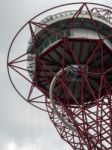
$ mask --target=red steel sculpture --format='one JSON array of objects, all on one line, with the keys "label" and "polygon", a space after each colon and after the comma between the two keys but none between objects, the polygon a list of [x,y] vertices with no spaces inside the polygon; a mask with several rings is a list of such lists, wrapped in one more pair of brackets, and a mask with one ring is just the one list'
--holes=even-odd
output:
[{"label": "red steel sculpture", "polygon": [[[112,8],[101,4],[89,3],[83,3],[70,3],[61,5],[47,10],[39,14],[27,22],[18,32],[14,38],[9,49],[7,60],[8,73],[11,83],[20,96],[29,103],[38,108],[48,113],[50,119],[57,130],[61,138],[69,144],[70,144],[73,150],[112,150],[112,77]],[[28,48],[27,45],[28,40],[29,41]],[[21,77],[21,82],[18,81]]]}]

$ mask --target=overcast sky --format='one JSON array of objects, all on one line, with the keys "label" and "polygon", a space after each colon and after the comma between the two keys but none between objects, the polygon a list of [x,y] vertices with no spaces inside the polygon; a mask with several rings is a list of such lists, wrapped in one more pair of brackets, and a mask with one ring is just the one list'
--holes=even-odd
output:
[{"label": "overcast sky", "polygon": [[[0,0],[0,103],[0,150],[71,150],[71,149],[66,143],[61,140],[54,127],[50,121],[47,114],[34,108],[23,100],[22,99],[16,92],[11,85],[7,73],[6,62],[6,58],[9,46],[15,34],[21,27],[26,22],[31,18],[40,12],[53,6],[65,3],[72,2],[76,2],[76,0]],[[112,7],[112,1],[110,0],[89,0],[89,2],[99,2],[99,3],[108,5]],[[81,0],[84,1],[86,0]]]}]

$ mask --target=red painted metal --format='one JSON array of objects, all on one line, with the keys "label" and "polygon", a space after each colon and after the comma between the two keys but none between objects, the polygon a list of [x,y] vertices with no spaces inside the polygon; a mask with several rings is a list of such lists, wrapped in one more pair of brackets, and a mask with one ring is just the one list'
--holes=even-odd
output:
[{"label": "red painted metal", "polygon": [[[18,32],[12,41],[8,52],[7,61],[7,65],[9,78],[13,86],[19,95],[26,101],[37,108],[44,111],[48,113],[50,118],[62,139],[66,141],[75,150],[112,150],[112,87],[110,82],[110,76],[112,73],[112,65],[104,62],[105,52],[107,52],[112,55],[111,49],[107,48],[104,43],[104,39],[112,39],[112,28],[109,34],[102,39],[100,33],[99,28],[93,18],[93,14],[96,14],[100,17],[104,18],[108,23],[112,23],[112,8],[104,5],[92,3],[70,3],[51,8],[39,14],[27,22]],[[58,8],[68,7],[73,5],[80,7],[75,13],[69,24],[71,28],[73,24],[77,19],[84,8],[86,9],[90,18],[92,24],[99,37],[99,40],[88,40],[84,38],[76,39],[70,39],[66,36],[62,36],[62,35],[50,29],[48,23],[40,23],[37,18],[45,13],[54,10]],[[31,80],[24,72],[28,72],[28,68],[23,67],[20,63],[26,63],[28,60],[27,56],[29,52],[24,52],[20,54],[11,60],[10,59],[11,51],[14,43],[16,39],[27,26],[31,37],[32,47],[35,51],[37,46],[37,38],[34,31],[33,26],[37,26],[50,34],[55,35],[60,38],[59,42],[53,46],[48,48],[44,53],[33,58],[36,64],[35,75],[35,79]],[[75,65],[80,66],[80,61],[75,52],[73,52],[73,47],[70,46],[70,42],[74,42],[80,40],[81,44],[80,51],[80,56],[83,49],[83,44],[87,42],[92,43],[93,41],[96,45],[92,50],[90,46],[91,53],[86,61],[85,66],[92,64],[93,66],[93,70],[89,72],[88,70],[88,75],[92,75],[92,79],[94,75],[94,82],[99,84],[98,90],[94,89],[91,84],[89,79],[83,69],[79,69],[77,72],[81,79],[80,84],[80,96],[78,101],[77,99],[77,95],[71,91],[66,81],[65,82],[66,76],[65,68],[67,64],[70,65],[66,57],[66,55],[72,59]],[[53,108],[51,101],[49,97],[49,91],[46,87],[50,88],[49,87],[52,79],[61,68],[63,70],[62,74],[59,78],[57,86],[60,90],[60,93],[63,93],[64,99],[63,102],[60,95],[54,95],[55,100],[55,104],[58,110],[60,115],[65,121],[70,126],[66,126],[62,120],[60,120]],[[26,81],[28,82],[30,86],[28,92],[26,96],[23,95],[15,84],[12,77],[11,69],[15,71],[19,75]],[[98,55],[99,57],[99,67],[94,66],[94,57]],[[52,52],[56,52],[54,54],[61,58],[60,62],[56,61],[52,56]],[[62,49],[61,53],[55,49],[60,46]],[[35,88],[37,92],[37,96],[32,96]],[[51,65],[57,66],[58,70],[52,69]],[[85,101],[86,95],[90,100]],[[45,72],[41,75],[41,71]],[[42,104],[43,105],[47,108],[43,108]],[[105,70],[105,67],[109,69]],[[24,87],[22,85],[21,89]],[[45,88],[43,85],[46,85]],[[38,92],[40,93],[38,96]],[[89,93],[89,95],[85,94]]]}]

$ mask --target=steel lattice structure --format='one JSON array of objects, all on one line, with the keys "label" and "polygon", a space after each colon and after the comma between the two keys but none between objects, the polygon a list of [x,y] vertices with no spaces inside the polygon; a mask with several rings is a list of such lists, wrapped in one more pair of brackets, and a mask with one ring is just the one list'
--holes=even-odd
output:
[{"label": "steel lattice structure", "polygon": [[[104,5],[92,3],[69,3],[49,9],[39,14],[27,22],[18,32],[14,38],[10,46],[7,59],[8,72],[11,83],[20,96],[29,103],[38,108],[48,113],[50,118],[62,139],[66,141],[75,150],[112,150],[112,77],[112,8]],[[23,86],[16,80],[20,77]],[[26,47],[28,41],[30,46]],[[17,47],[15,43],[19,43]],[[21,47],[21,42],[24,43]],[[45,18],[45,15],[49,17]]]}]

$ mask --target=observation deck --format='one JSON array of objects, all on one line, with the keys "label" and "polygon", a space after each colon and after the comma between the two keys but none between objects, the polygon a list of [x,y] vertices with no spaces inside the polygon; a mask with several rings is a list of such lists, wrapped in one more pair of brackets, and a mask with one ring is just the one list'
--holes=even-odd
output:
[{"label": "observation deck", "polygon": [[[40,28],[39,26],[35,28],[35,38],[36,36],[35,44],[35,48],[33,43],[30,39],[27,53],[28,51],[28,66],[29,74],[33,81],[41,88],[43,93],[49,98],[49,92],[50,84],[53,78],[59,70],[66,67],[71,68],[67,72],[63,72],[66,84],[73,94],[74,93],[78,102],[81,103],[81,91],[80,87],[82,82],[82,78],[84,78],[81,72],[84,70],[84,73],[92,88],[96,92],[94,96],[91,93],[91,91],[87,86],[86,80],[84,83],[85,103],[89,103],[93,100],[95,95],[96,99],[99,93],[101,76],[104,73],[107,79],[111,81],[109,87],[112,86],[112,78],[109,70],[112,65],[112,40],[107,37],[112,29],[112,21],[100,14],[96,12],[91,9],[91,16],[88,11],[81,11],[78,17],[74,18],[74,14],[76,14],[77,10],[66,11],[64,12],[58,13],[54,15],[50,15],[44,19],[40,23]],[[63,88],[60,84],[60,81],[57,81],[56,86],[55,84],[54,92],[56,96],[67,104],[67,101],[63,92]],[[69,97],[71,97],[68,93],[67,96],[70,104],[74,104],[74,101]],[[106,89],[102,88],[100,96],[101,97],[105,94],[105,90]],[[38,56],[42,61],[41,63],[37,61]],[[93,57],[93,50],[95,53]],[[82,69],[85,67],[87,69]]]}]

